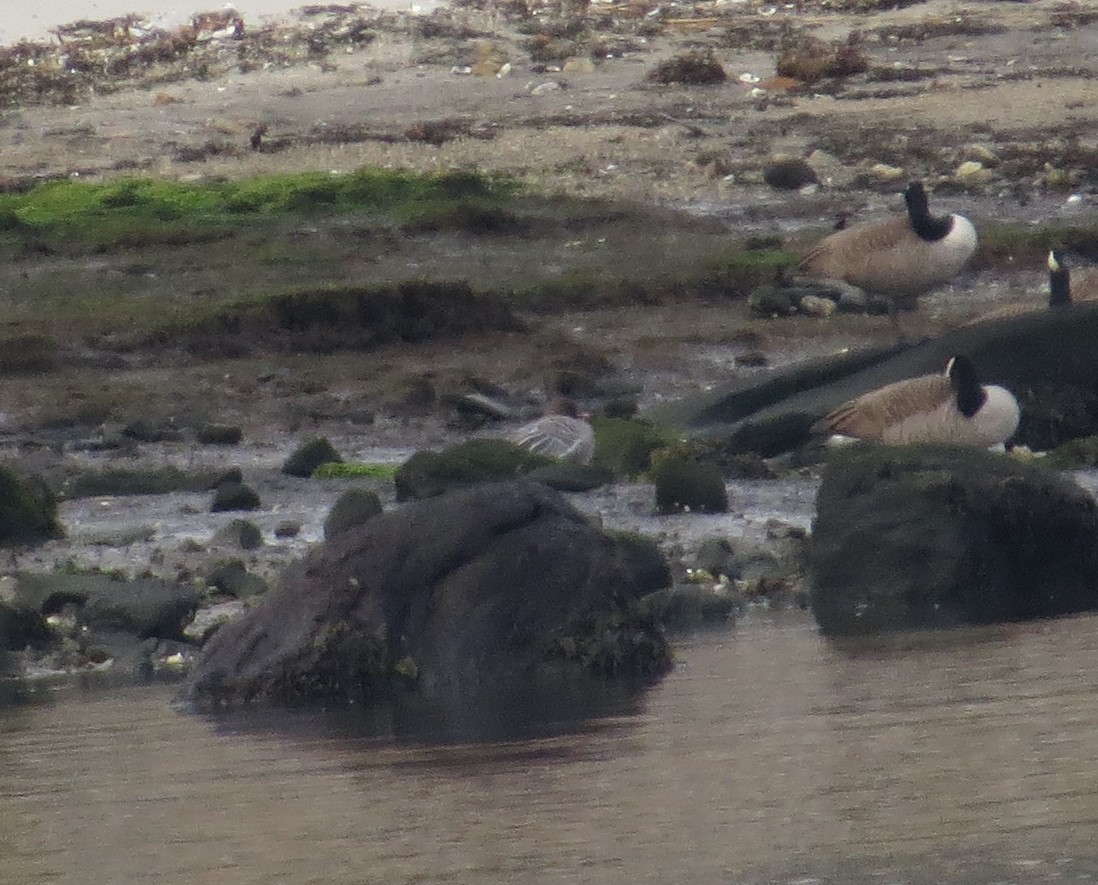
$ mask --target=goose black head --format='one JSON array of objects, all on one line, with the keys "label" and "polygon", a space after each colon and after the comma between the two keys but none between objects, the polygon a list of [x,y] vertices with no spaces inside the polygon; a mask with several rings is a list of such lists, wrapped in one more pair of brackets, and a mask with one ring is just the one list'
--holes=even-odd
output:
[{"label": "goose black head", "polygon": [[1050,296],[1049,301],[1049,307],[1058,307],[1072,304],[1070,284],[1070,272],[1068,267],[1053,249],[1049,251],[1047,262],[1049,273]]},{"label": "goose black head", "polygon": [[987,394],[980,382],[974,366],[968,358],[962,355],[956,355],[949,360],[946,369],[946,373],[954,393],[957,407],[961,414],[970,418],[978,412],[987,399]]},{"label": "goose black head", "polygon": [[922,239],[929,242],[933,242],[941,239],[948,235],[952,228],[953,222],[952,216],[935,217],[930,214],[928,198],[925,188],[920,181],[914,181],[909,184],[904,193],[905,202],[912,227],[917,235]]}]

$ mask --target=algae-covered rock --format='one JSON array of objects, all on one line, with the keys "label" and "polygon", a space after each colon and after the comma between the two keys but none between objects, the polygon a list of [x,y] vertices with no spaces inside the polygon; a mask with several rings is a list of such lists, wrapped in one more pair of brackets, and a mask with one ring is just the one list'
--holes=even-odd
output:
[{"label": "algae-covered rock", "polygon": [[499,439],[473,439],[448,448],[441,452],[416,452],[400,467],[394,477],[397,501],[402,501],[437,496],[447,491],[481,483],[513,479],[523,476],[536,469],[554,464],[554,459],[532,453],[507,441]]},{"label": "algae-covered rock", "polygon": [[342,462],[342,458],[329,441],[322,437],[308,441],[293,452],[283,464],[282,473],[292,476],[303,477],[310,477],[320,465],[333,462]]},{"label": "algae-covered rock", "polygon": [[237,622],[226,624],[208,641],[183,697],[203,708],[253,701],[276,703],[376,701],[398,691],[430,692],[518,680],[532,684],[549,670],[564,676],[630,677],[659,675],[669,667],[669,649],[658,625],[639,611],[635,600],[657,589],[651,568],[614,538],[600,533],[559,494],[538,484],[527,481],[490,484],[408,504],[335,536],[284,573],[282,583]]},{"label": "algae-covered rock", "polygon": [[265,593],[269,588],[263,579],[248,572],[246,564],[240,559],[232,558],[216,562],[210,569],[205,578],[207,585],[224,594],[240,599]]},{"label": "algae-covered rock", "polygon": [[716,465],[670,453],[663,457],[657,458],[653,470],[656,498],[656,509],[658,513],[667,514],[685,511],[710,513],[727,512],[728,500],[723,476]]},{"label": "algae-covered rock", "polygon": [[1037,618],[1098,608],[1098,506],[1088,493],[1065,477],[1044,468],[980,450],[943,446],[886,447],[862,443],[834,453],[827,462],[817,500],[817,516],[810,546],[811,605],[821,630],[829,634],[869,633],[890,630],[943,627]]},{"label": "algae-covered rock", "polygon": [[238,482],[226,482],[219,485],[215,491],[210,508],[211,512],[238,511],[247,511],[259,509],[261,505],[261,501],[257,492],[248,485]]},{"label": "algae-covered rock", "polygon": [[594,463],[610,469],[616,476],[631,477],[645,472],[649,469],[652,452],[678,441],[677,435],[649,422],[613,417],[596,417],[591,420],[596,436],[596,451]]},{"label": "algae-covered rock", "polygon": [[325,539],[329,539],[343,531],[358,526],[383,512],[382,503],[377,493],[370,489],[354,488],[346,491],[336,500],[325,519],[323,527]]},{"label": "algae-covered rock", "polygon": [[63,536],[63,530],[58,520],[56,499],[44,483],[28,478],[21,478],[8,468],[0,467],[0,544],[18,544],[33,543]]},{"label": "algae-covered rock", "polygon": [[216,546],[245,550],[256,550],[264,544],[261,530],[254,522],[246,519],[234,519],[215,533],[212,543]]},{"label": "algae-covered rock", "polygon": [[199,443],[210,445],[235,445],[239,444],[243,436],[242,428],[235,425],[216,423],[207,423],[200,427],[196,434],[196,438]]}]

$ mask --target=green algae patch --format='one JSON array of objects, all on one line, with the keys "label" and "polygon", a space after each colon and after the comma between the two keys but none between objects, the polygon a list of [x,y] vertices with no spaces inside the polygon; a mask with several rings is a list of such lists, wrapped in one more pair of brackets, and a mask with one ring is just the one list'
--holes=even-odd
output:
[{"label": "green algae patch", "polygon": [[313,478],[324,479],[355,478],[365,478],[388,482],[392,481],[400,465],[350,462],[327,462],[316,467],[312,474]]},{"label": "green algae patch", "polygon": [[516,182],[464,171],[425,175],[411,172],[366,168],[347,174],[320,172],[285,173],[234,181],[214,179],[188,182],[139,178],[127,178],[101,183],[68,180],[43,183],[24,192],[0,194],[0,230],[41,238],[68,252],[161,243],[201,242],[231,236],[241,225],[262,223],[285,217],[359,213],[378,216],[391,215],[393,223],[407,222],[428,205],[436,214],[460,217],[460,206],[472,204],[486,217],[517,190]]}]

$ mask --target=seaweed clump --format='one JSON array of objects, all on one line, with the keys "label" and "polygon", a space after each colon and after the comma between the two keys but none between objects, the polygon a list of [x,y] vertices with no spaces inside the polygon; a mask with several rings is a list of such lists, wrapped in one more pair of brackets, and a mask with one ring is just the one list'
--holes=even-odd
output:
[{"label": "seaweed clump", "polygon": [[666,85],[674,84],[703,85],[710,85],[724,82],[727,78],[724,68],[715,58],[711,52],[692,51],[676,55],[660,63],[648,74],[647,78],[650,82]]}]

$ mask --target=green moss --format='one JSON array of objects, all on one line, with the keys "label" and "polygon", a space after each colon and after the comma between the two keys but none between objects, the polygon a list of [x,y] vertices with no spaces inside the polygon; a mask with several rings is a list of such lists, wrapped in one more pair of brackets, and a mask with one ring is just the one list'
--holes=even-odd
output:
[{"label": "green moss", "polygon": [[313,471],[312,477],[323,479],[346,478],[359,478],[363,477],[385,481],[391,481],[398,470],[398,465],[392,464],[380,464],[345,462],[328,462],[320,465]]}]

